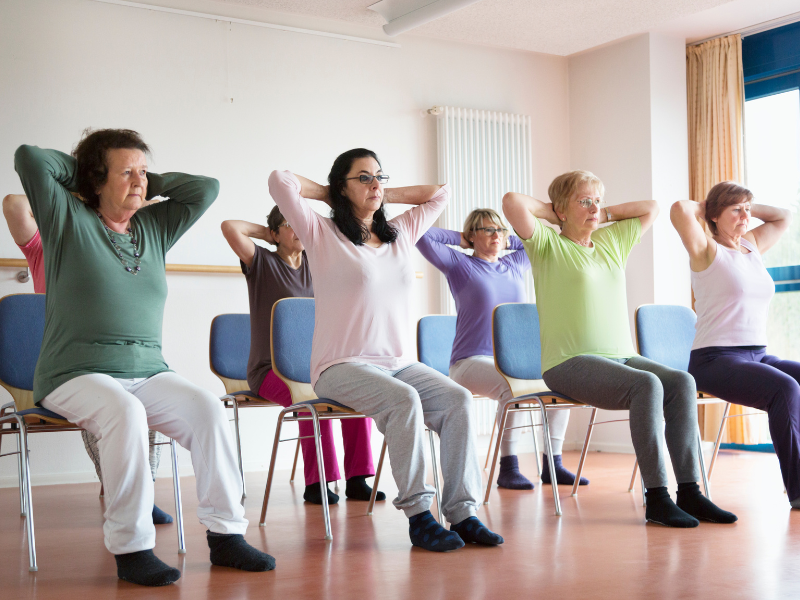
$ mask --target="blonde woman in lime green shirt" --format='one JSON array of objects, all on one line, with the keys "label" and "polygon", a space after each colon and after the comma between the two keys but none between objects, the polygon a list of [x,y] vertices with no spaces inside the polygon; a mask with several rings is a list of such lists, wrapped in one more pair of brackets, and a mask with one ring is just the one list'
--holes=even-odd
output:
[{"label": "blonde woman in lime green shirt", "polygon": [[[647,492],[646,521],[674,527],[696,527],[700,520],[732,524],[738,517],[717,507],[699,491],[696,401],[696,386],[691,376],[636,355],[632,346],[627,305],[625,270],[628,255],[659,214],[656,201],[629,202],[606,208],[603,201],[604,187],[599,178],[586,171],[573,171],[557,177],[547,190],[552,203],[545,203],[523,194],[507,193],[503,199],[503,212],[523,242],[531,262],[541,327],[542,365],[543,378],[548,387],[587,404],[607,410],[629,410],[631,436]],[[663,449],[665,438],[678,484],[677,506],[669,496]],[[539,218],[559,227],[560,231],[542,224]]]}]

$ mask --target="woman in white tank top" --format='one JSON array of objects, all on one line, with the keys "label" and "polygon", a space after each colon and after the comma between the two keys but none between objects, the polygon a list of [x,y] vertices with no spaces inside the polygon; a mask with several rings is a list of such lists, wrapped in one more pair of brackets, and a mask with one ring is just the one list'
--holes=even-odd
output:
[{"label": "woman in white tank top", "polygon": [[[769,303],[774,293],[774,284],[762,262],[761,255],[775,245],[791,223],[791,213],[786,210],[752,203],[753,195],[749,190],[732,182],[722,182],[711,189],[705,202],[679,201],[672,206],[671,219],[690,256],[691,277],[697,315],[696,333],[688,369],[696,380],[697,389],[734,403],[760,409],[768,413],[770,430],[789,500],[793,508],[800,508],[800,367],[800,363],[781,359],[766,353],[766,326]],[[759,218],[764,223],[748,231],[750,217]],[[703,221],[709,226],[711,236],[703,229]]]}]

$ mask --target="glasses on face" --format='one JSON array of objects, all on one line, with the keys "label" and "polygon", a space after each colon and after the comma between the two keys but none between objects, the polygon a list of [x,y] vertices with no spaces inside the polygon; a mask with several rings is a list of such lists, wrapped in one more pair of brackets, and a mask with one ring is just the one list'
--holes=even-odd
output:
[{"label": "glasses on face", "polygon": [[599,208],[603,208],[605,206],[605,202],[599,198],[591,198],[587,197],[585,198],[577,199],[577,201],[582,207],[586,209],[590,208],[593,204]]},{"label": "glasses on face", "polygon": [[508,233],[508,229],[504,228],[482,227],[480,228],[476,228],[475,231],[481,232],[484,236],[489,237],[493,236],[496,232],[502,236],[504,236]]},{"label": "glasses on face", "polygon": [[346,180],[358,179],[360,183],[365,184],[371,184],[376,178],[380,184],[386,184],[389,180],[389,176],[384,174],[376,175],[372,175],[362,174],[358,176],[346,178]]},{"label": "glasses on face", "polygon": [[290,229],[292,229],[292,227],[288,222],[283,222],[278,228],[283,227]]}]

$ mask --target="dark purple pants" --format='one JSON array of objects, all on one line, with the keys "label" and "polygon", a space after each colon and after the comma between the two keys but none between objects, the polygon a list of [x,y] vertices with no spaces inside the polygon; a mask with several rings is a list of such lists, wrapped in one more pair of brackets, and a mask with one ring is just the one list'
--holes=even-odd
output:
[{"label": "dark purple pants", "polygon": [[708,347],[692,351],[688,371],[696,379],[697,389],[733,403],[759,409],[768,413],[770,433],[780,465],[785,487],[790,501],[800,498],[800,383],[800,363],[781,359],[766,353],[766,347]]}]

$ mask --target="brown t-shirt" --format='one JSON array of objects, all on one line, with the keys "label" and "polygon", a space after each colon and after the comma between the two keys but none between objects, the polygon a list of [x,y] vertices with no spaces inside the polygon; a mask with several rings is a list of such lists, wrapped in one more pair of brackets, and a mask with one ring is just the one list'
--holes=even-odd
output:
[{"label": "brown t-shirt", "polygon": [[311,275],[305,250],[302,254],[301,266],[296,270],[289,266],[277,253],[257,245],[252,264],[249,268],[240,260],[242,271],[247,280],[250,310],[251,342],[248,364],[248,384],[252,392],[257,393],[266,376],[272,367],[271,360],[271,350],[270,327],[272,307],[276,301],[289,297],[314,297]]}]

